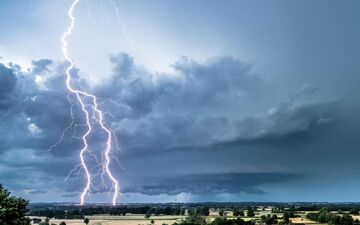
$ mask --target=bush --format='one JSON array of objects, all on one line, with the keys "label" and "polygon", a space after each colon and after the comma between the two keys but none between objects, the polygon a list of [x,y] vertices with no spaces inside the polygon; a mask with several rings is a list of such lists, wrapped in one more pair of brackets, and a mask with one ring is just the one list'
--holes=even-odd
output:
[{"label": "bush", "polygon": [[174,225],[205,225],[207,224],[204,218],[203,218],[199,215],[198,214],[194,214],[188,217],[184,220],[179,223],[174,223]]}]

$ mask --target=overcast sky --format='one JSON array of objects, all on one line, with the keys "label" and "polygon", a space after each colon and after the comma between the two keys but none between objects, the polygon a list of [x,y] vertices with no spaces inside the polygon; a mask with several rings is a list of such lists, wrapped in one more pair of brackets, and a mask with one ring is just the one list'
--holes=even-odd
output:
[{"label": "overcast sky", "polygon": [[[111,167],[120,183],[122,194],[119,202],[262,201],[359,201],[360,170],[360,62],[360,1],[291,1],[151,0],[114,0],[119,13],[109,0],[81,0],[74,13],[77,18],[73,34],[69,39],[69,53],[77,69],[72,71],[77,87],[97,95],[109,125],[119,141],[113,145],[114,152]],[[78,168],[81,143],[78,137],[84,133],[83,116],[75,99],[65,88],[64,60],[61,50],[60,37],[70,23],[66,14],[72,0],[47,1],[43,0],[1,0],[0,6],[0,183],[13,192],[34,202],[77,201],[85,183],[82,170]],[[109,188],[95,184],[88,202],[110,202]],[[89,138],[91,152],[98,155],[104,144],[104,135],[97,127]],[[65,129],[71,124],[70,103],[74,103],[73,112],[78,125]],[[93,166],[91,172],[97,173],[96,161],[88,153],[87,160]],[[63,133],[65,138],[49,152],[49,147],[57,143]],[[79,169],[66,178],[73,168]]]}]

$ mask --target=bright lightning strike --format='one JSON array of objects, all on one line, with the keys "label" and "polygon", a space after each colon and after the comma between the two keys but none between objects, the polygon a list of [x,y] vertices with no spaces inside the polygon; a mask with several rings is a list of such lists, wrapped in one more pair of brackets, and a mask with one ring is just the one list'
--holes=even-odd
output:
[{"label": "bright lightning strike", "polygon": [[[113,133],[110,128],[109,129],[104,121],[104,113],[99,109],[96,96],[76,88],[72,86],[72,80],[71,71],[75,64],[68,54],[68,45],[67,38],[71,35],[75,25],[75,18],[72,12],[81,0],[74,0],[71,5],[67,13],[70,20],[70,24],[65,32],[61,37],[62,51],[65,59],[68,63],[65,73],[66,75],[66,86],[70,93],[75,94],[77,101],[80,105],[85,118],[87,130],[81,137],[83,143],[83,147],[80,151],[79,155],[82,167],[85,173],[87,182],[80,197],[80,204],[83,205],[92,185],[92,177],[88,166],[85,159],[85,153],[89,152],[89,148],[88,137],[94,129],[91,119],[95,119],[107,136],[106,145],[102,153],[104,159],[101,161],[103,174],[106,174],[112,182],[113,197],[112,198],[112,204],[115,205],[119,194],[119,183],[113,175],[110,169],[111,156],[112,138]],[[71,110],[71,112],[72,121],[76,120]],[[87,103],[85,99],[91,99],[91,104]],[[63,137],[65,135],[61,135],[60,142]],[[93,117],[90,117],[91,113]]]}]

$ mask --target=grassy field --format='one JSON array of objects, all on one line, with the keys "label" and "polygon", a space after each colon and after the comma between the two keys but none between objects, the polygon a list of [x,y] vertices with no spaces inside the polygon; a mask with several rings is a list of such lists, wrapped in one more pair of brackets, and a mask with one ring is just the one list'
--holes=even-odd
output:
[{"label": "grassy field", "polygon": [[296,218],[292,218],[290,219],[292,223],[296,224],[298,223],[313,224],[318,224],[317,222],[313,221],[310,220],[302,217],[298,217]]},{"label": "grassy field", "polygon": [[[94,219],[96,220],[90,220],[90,221],[89,225],[145,225],[149,225],[151,220],[138,219],[114,219],[100,220]],[[84,225],[83,220],[51,220],[50,222],[58,225],[61,221],[65,221],[67,225]],[[169,225],[173,224],[177,220],[154,220],[156,225],[168,224]]]},{"label": "grassy field", "polygon": [[[170,225],[176,222],[176,221],[180,221],[185,216],[153,216],[149,219],[145,219],[143,215],[139,214],[137,215],[115,216],[108,215],[88,216],[90,220],[90,221],[89,225],[146,225],[150,224],[151,220],[155,221],[154,225],[159,225],[166,224]],[[58,225],[61,221],[65,221],[67,225],[84,225],[83,220],[59,220],[53,219],[49,222]]]}]

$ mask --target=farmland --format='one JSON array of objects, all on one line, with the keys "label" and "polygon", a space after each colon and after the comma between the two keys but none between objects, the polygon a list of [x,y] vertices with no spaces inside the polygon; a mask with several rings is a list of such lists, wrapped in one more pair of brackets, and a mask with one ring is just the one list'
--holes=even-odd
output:
[{"label": "farmland", "polygon": [[[94,206],[86,208],[81,208],[78,206],[57,206],[35,207],[30,214],[30,218],[37,218],[43,221],[47,218],[49,224],[59,225],[62,221],[69,225],[84,225],[84,218],[89,218],[89,225],[148,225],[153,224],[157,225],[188,224],[198,225],[209,224],[233,224],[256,225],[260,224],[265,225],[277,224],[318,225],[328,224],[335,225],[360,225],[359,220],[360,217],[357,203],[349,205],[345,204],[338,205],[330,204],[305,205],[269,204],[262,205],[250,204],[219,204],[205,203],[203,204],[166,204],[138,205],[134,206],[130,205],[117,207],[101,206]],[[187,223],[192,217],[200,218],[201,222]],[[221,221],[234,221],[231,223],[221,223]],[[144,212],[142,213],[129,213],[131,212]],[[49,213],[47,217],[45,213]]]}]

